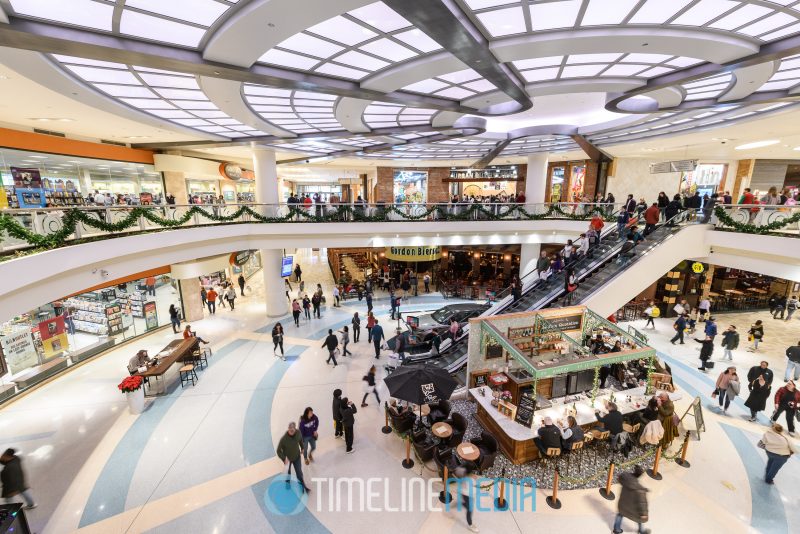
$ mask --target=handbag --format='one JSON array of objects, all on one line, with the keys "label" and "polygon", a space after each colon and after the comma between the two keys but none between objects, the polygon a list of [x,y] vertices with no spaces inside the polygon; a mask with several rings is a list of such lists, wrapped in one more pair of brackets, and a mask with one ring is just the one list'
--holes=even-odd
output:
[{"label": "handbag", "polygon": [[716,398],[719,392],[718,388],[715,388],[712,392],[711,397],[712,399]]},{"label": "handbag", "polygon": [[757,442],[757,447],[761,449],[765,449],[765,445],[762,439]]},{"label": "handbag", "polygon": [[573,292],[577,289],[577,285],[575,284],[569,284],[567,287],[567,291],[569,292]]}]

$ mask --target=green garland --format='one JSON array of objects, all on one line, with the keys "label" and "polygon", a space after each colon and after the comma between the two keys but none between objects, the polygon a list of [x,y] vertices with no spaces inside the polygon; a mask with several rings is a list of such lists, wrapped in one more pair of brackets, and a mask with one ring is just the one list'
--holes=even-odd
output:
[{"label": "green garland", "polygon": [[600,367],[595,367],[594,371],[593,388],[591,394],[591,404],[594,408],[594,402],[596,399],[599,388],[599,381]]},{"label": "green garland", "polygon": [[648,364],[647,370],[645,390],[645,395],[649,395],[655,391],[655,388],[651,385],[652,375],[655,370],[655,359],[652,357],[647,359]]},{"label": "green garland", "polygon": [[318,216],[316,209],[289,205],[286,215],[271,217],[264,216],[249,206],[242,206],[230,215],[219,215],[196,205],[175,219],[165,218],[157,213],[160,208],[139,206],[131,208],[122,219],[116,222],[107,222],[98,218],[98,213],[74,208],[67,211],[61,218],[61,227],[53,233],[42,235],[25,228],[12,214],[0,214],[0,231],[37,249],[47,250],[63,246],[76,231],[79,223],[96,230],[113,234],[133,229],[143,218],[158,228],[152,230],[177,228],[185,225],[197,216],[216,223],[237,224],[254,222],[263,223],[276,223],[299,222],[318,223],[352,221],[359,222],[388,222],[390,214],[395,214],[405,221],[433,220],[437,221],[500,220],[539,220],[551,218],[565,218],[573,220],[587,220],[597,214],[609,221],[613,216],[596,207],[587,213],[567,213],[557,204],[550,205],[545,213],[530,213],[519,205],[511,205],[499,214],[479,204],[472,204],[467,207],[459,206],[456,213],[451,212],[452,205],[442,204],[427,207],[423,210],[412,214],[394,205],[374,207],[372,216],[362,206],[341,205],[333,209],[324,207]]},{"label": "green garland", "polygon": [[756,225],[748,223],[739,223],[734,220],[723,207],[719,206],[715,208],[715,214],[721,223],[741,233],[754,234],[767,234],[785,227],[791,224],[800,222],[800,212],[780,220],[764,225]]}]

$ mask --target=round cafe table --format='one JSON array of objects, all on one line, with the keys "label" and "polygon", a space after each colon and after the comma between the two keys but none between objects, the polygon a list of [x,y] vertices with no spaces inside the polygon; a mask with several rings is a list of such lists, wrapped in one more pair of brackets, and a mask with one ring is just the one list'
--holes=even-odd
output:
[{"label": "round cafe table", "polygon": [[438,422],[433,425],[431,429],[432,432],[435,437],[443,439],[449,438],[453,432],[452,426],[447,423],[443,422]]},{"label": "round cafe table", "polygon": [[430,406],[428,404],[424,404],[420,407],[419,405],[412,405],[413,407],[414,412],[422,416],[423,417],[425,417],[429,415],[431,410]]},{"label": "round cafe table", "polygon": [[460,458],[466,461],[477,461],[480,456],[480,451],[478,447],[471,443],[462,443],[457,446],[457,453]]}]

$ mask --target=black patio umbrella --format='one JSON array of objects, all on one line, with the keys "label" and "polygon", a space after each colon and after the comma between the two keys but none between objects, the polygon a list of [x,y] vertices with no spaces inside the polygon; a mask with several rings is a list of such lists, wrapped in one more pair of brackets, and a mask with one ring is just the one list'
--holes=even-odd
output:
[{"label": "black patio umbrella", "polygon": [[457,381],[451,377],[447,371],[437,367],[421,365],[405,365],[399,367],[387,377],[384,381],[391,395],[396,398],[419,405],[434,403],[449,398],[458,385]]}]

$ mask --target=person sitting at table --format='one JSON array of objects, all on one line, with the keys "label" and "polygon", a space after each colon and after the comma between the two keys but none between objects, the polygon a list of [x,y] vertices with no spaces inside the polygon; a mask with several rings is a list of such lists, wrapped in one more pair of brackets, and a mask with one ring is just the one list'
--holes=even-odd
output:
[{"label": "person sitting at table", "polygon": [[545,417],[543,426],[538,429],[538,436],[534,438],[534,442],[539,450],[542,457],[546,456],[546,450],[550,448],[561,448],[561,432],[558,427],[555,426],[551,417]]},{"label": "person sitting at table", "polygon": [[561,444],[563,452],[569,452],[573,443],[582,442],[584,438],[584,433],[582,428],[577,423],[576,419],[572,416],[568,416],[567,421],[567,426],[563,428],[559,425],[561,436]]},{"label": "person sitting at table", "polygon": [[621,342],[618,339],[614,344],[610,352],[613,353],[621,352],[622,350]]},{"label": "person sitting at table", "polygon": [[210,343],[197,336],[197,333],[191,330],[191,325],[187,324],[183,333],[183,337],[184,339],[188,339],[194,337],[198,339],[201,343],[205,344],[209,344]]},{"label": "person sitting at table", "polygon": [[607,400],[605,404],[607,412],[606,416],[601,416],[599,410],[595,410],[595,414],[597,421],[601,423],[603,429],[609,431],[612,439],[623,431],[623,415],[619,412],[616,404]]},{"label": "person sitting at table", "polygon": [[396,400],[392,399],[389,404],[390,415],[391,414],[396,417],[403,419],[407,418],[410,419],[416,419],[416,415],[410,406],[405,406],[401,404],[398,404]]},{"label": "person sitting at table", "polygon": [[146,367],[151,360],[150,359],[146,350],[139,350],[134,357],[130,359],[127,367],[131,376],[137,373],[139,368]]},{"label": "person sitting at table", "polygon": [[598,333],[591,343],[591,349],[593,354],[599,354],[607,352],[604,339],[602,333]]}]

